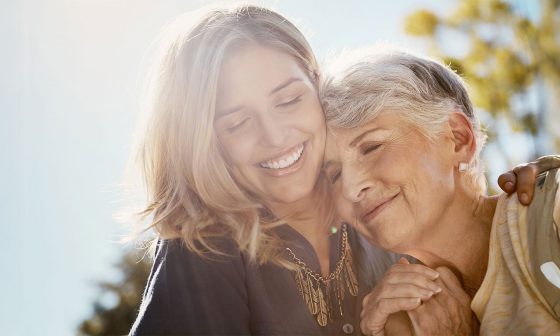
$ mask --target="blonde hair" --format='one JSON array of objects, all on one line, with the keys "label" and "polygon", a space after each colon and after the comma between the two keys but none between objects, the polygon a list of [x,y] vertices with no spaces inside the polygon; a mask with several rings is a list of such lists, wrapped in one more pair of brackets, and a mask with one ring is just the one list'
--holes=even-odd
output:
[{"label": "blonde hair", "polygon": [[211,10],[192,27],[188,27],[187,18],[181,17],[168,29],[166,42],[152,71],[150,90],[149,118],[145,126],[139,148],[139,159],[148,194],[148,204],[141,213],[144,218],[152,216],[150,223],[145,229],[154,228],[162,239],[181,238],[188,249],[203,256],[207,252],[222,253],[213,243],[215,237],[232,236],[241,252],[247,252],[250,258],[261,263],[271,260],[275,262],[279,251],[279,241],[265,224],[277,222],[258,200],[240,187],[233,178],[224,159],[213,127],[220,67],[231,51],[249,44],[258,44],[273,48],[292,56],[315,84],[317,82],[318,66],[311,48],[302,33],[284,17],[270,10],[255,6],[241,6],[236,8]]},{"label": "blonde hair", "polygon": [[328,126],[335,129],[358,127],[372,121],[383,111],[398,113],[400,117],[432,141],[440,134],[451,113],[457,111],[464,113],[472,125],[476,144],[475,154],[469,163],[471,168],[466,174],[471,185],[479,192],[485,192],[486,184],[480,159],[480,153],[486,138],[475,113],[464,82],[460,76],[444,65],[432,59],[421,57],[405,51],[378,46],[361,52],[357,51],[343,53],[331,60],[331,71],[325,71],[325,80],[321,89],[321,96]]}]

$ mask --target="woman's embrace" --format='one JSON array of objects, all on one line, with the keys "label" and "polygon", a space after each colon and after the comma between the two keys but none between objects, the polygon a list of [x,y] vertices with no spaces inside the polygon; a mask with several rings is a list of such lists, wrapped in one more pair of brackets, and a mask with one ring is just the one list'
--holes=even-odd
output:
[{"label": "woman's embrace", "polygon": [[[130,335],[360,335],[361,316],[369,321],[369,303],[362,314],[363,300],[379,282],[400,256],[372,245],[352,226],[353,214],[344,222],[336,212],[331,186],[323,168],[325,146],[332,151],[337,145],[327,145],[327,128],[321,97],[324,77],[308,42],[295,25],[276,12],[255,5],[208,10],[198,18],[180,17],[167,29],[151,72],[147,123],[139,132],[138,160],[148,197],[142,213],[147,222],[142,228],[156,232],[156,253],[139,312]],[[360,163],[365,171],[392,177],[383,188],[371,188],[365,203],[350,197],[367,221],[366,237],[384,247],[413,254],[417,251],[403,248],[425,234],[417,231],[415,219],[433,226],[426,228],[438,237],[450,237],[449,228],[439,225],[429,206],[437,207],[462,220],[460,207],[449,208],[456,176],[444,176],[448,167],[438,160],[449,160],[454,156],[446,151],[430,147],[395,115],[388,114],[382,132],[370,132],[351,144],[349,153],[357,147],[362,155],[341,170],[344,183],[362,176],[351,171]],[[473,185],[478,181],[473,158],[478,153],[467,116],[455,112],[454,127],[460,130],[464,160],[472,166],[463,176],[471,176]],[[442,134],[439,126],[444,125],[454,104],[440,106],[439,123],[431,122],[432,101],[422,105],[426,112],[416,124],[431,125],[427,135],[436,141]],[[369,95],[340,92],[341,108],[362,107],[368,113]],[[417,206],[412,213],[403,208],[386,222],[378,223],[376,217],[384,218],[383,204],[392,201]],[[488,237],[477,245],[470,240],[463,253],[480,256],[473,264],[486,259],[484,248],[488,246]],[[464,281],[474,288],[480,284],[485,271],[478,267],[476,275],[465,274]],[[380,74],[372,73],[367,89],[384,91]],[[444,328],[447,334],[465,314],[462,310],[451,313],[453,324]],[[418,269],[445,280],[445,275],[421,265],[411,265]],[[403,95],[397,101],[419,109],[418,103]],[[535,181],[519,174],[519,190]],[[358,129],[371,126],[370,120],[356,118]],[[377,155],[390,149],[397,152],[377,161]],[[448,242],[444,248],[450,253],[458,252],[457,246]],[[332,97],[326,96],[329,115],[333,116]],[[429,266],[431,261],[418,250],[417,257]],[[387,144],[378,146],[374,136],[384,136]],[[447,150],[455,143],[435,141]],[[470,270],[469,265],[457,264],[459,272]],[[357,180],[343,187],[350,190],[358,186]],[[428,91],[422,93],[430,98],[439,92]],[[408,186],[407,178],[414,179],[414,185]],[[335,180],[335,192],[341,189]],[[467,184],[460,189],[467,193]]]},{"label": "woman's embrace", "polygon": [[560,333],[559,313],[560,243],[558,232],[560,202],[557,170],[552,170],[538,177],[534,202],[528,207],[521,205],[516,196],[488,197],[479,155],[484,143],[484,136],[463,82],[457,74],[438,62],[399,51],[371,53],[334,74],[322,93],[329,132],[325,168],[338,196],[338,208],[348,222],[353,223],[371,242],[393,252],[411,255],[439,274],[433,274],[423,265],[409,265],[405,259],[393,266],[364,302],[361,325],[364,333],[373,335],[400,334],[407,329],[415,334],[438,333],[438,326],[430,324],[430,315],[442,316],[441,325],[451,324],[455,334],[467,335],[477,332],[477,321],[471,315],[469,304],[480,322],[480,333],[484,335],[551,335]]}]

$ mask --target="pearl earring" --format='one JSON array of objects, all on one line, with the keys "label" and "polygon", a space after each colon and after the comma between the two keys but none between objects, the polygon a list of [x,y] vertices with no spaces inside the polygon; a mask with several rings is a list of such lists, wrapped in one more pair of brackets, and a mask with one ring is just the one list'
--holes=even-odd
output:
[{"label": "pearl earring", "polygon": [[459,172],[463,173],[467,171],[469,168],[469,164],[465,162],[460,162],[459,165]]}]

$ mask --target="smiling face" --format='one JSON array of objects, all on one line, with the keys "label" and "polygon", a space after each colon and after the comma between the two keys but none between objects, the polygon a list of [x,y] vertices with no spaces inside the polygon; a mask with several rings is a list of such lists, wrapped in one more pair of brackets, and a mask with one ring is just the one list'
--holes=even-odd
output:
[{"label": "smiling face", "polygon": [[326,134],[324,117],[314,84],[292,56],[263,46],[249,45],[231,53],[222,66],[219,82],[214,128],[231,168],[234,179],[246,189],[262,198],[267,204],[280,203],[291,203],[310,195],[314,187],[319,174],[323,158]]},{"label": "smiling face", "polygon": [[337,209],[344,220],[357,226],[362,233],[373,242],[388,250],[403,253],[423,240],[436,230],[437,223],[453,200],[454,194],[454,163],[453,159],[454,145],[450,139],[442,137],[435,142],[428,141],[425,136],[404,121],[396,114],[383,112],[366,126],[329,132],[325,157],[325,171],[334,187]]}]

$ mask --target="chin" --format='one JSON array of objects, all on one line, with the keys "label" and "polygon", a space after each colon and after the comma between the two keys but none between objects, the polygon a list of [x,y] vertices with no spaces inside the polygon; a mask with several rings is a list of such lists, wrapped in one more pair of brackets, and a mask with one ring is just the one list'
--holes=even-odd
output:
[{"label": "chin", "polygon": [[402,230],[394,230],[395,222],[383,224],[379,223],[374,224],[370,223],[365,225],[367,233],[365,236],[369,240],[375,245],[385,250],[397,253],[404,253],[405,246],[410,246],[410,230],[405,230],[409,232],[405,232]]},{"label": "chin", "polygon": [[305,187],[299,186],[296,188],[292,188],[287,190],[283,190],[270,194],[275,202],[282,203],[294,203],[299,201],[311,195],[313,190],[313,186]]}]

